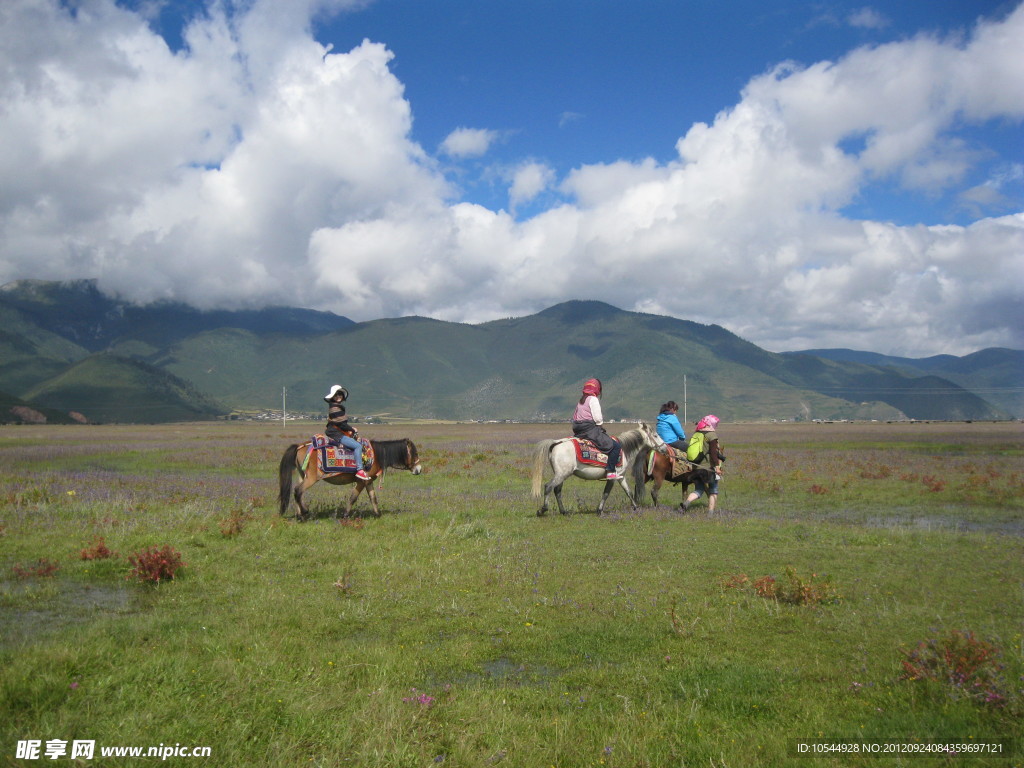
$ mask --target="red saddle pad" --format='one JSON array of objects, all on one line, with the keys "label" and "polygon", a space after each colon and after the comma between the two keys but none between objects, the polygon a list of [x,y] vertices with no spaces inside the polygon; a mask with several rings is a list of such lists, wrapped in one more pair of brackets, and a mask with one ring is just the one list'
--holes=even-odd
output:
[{"label": "red saddle pad", "polygon": [[[606,453],[599,450],[593,442],[589,440],[581,438],[573,437],[571,439],[575,445],[577,461],[582,464],[605,467],[607,464],[608,458]],[[619,461],[617,465],[618,470],[622,468],[624,464],[624,456],[620,453]]]}]

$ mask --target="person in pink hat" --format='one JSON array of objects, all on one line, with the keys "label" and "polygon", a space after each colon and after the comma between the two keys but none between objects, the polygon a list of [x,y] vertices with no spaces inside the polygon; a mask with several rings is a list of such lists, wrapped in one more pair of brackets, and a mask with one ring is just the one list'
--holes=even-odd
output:
[{"label": "person in pink hat", "polygon": [[718,485],[722,472],[722,463],[726,458],[722,450],[716,429],[720,421],[717,416],[709,414],[697,422],[695,434],[690,438],[690,444],[703,442],[703,446],[697,456],[691,458],[688,451],[688,458],[696,464],[707,464],[714,472],[714,479],[707,483],[699,478],[695,480],[694,488],[680,507],[685,511],[703,494],[707,492],[708,500],[708,514],[713,513],[716,507],[718,492]]},{"label": "person in pink hat", "polygon": [[617,480],[622,478],[616,470],[621,452],[620,444],[609,436],[603,426],[603,416],[599,399],[602,393],[601,381],[593,377],[584,383],[582,394],[572,416],[573,436],[590,440],[599,450],[607,455],[606,480]]}]

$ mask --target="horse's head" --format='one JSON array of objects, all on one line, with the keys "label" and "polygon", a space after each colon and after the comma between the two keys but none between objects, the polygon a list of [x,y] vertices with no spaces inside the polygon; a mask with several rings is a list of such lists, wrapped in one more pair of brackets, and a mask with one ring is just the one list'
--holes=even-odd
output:
[{"label": "horse's head", "polygon": [[422,471],[422,467],[419,460],[417,448],[413,442],[408,438],[406,439],[407,449],[407,467],[413,475],[419,475]]},{"label": "horse's head", "polygon": [[668,454],[668,447],[658,433],[645,422],[641,421],[639,424],[639,429],[646,446],[651,448],[662,454]]},{"label": "horse's head", "polygon": [[371,440],[375,454],[375,461],[382,469],[398,469],[410,471],[413,475],[419,475],[423,471],[420,462],[417,449],[412,440],[408,438],[385,440]]}]

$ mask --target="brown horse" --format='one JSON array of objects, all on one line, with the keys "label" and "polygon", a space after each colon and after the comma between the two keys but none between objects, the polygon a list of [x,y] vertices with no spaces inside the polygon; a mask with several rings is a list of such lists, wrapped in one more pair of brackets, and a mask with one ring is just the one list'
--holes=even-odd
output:
[{"label": "brown horse", "polygon": [[713,478],[713,470],[690,463],[691,469],[675,477],[671,477],[672,465],[672,458],[668,455],[654,452],[653,466],[650,461],[650,456],[652,452],[648,451],[641,459],[646,469],[645,482],[655,481],[651,489],[652,502],[657,506],[659,502],[659,491],[666,479],[675,484],[681,485],[682,499],[680,506],[682,508],[687,495],[687,488],[699,478],[706,483],[710,483]]},{"label": "brown horse", "polygon": [[366,488],[376,518],[380,516],[374,483],[375,479],[383,475],[386,469],[393,468],[407,470],[418,476],[422,471],[416,447],[409,438],[380,441],[371,440],[374,457],[370,466],[365,468],[369,481],[359,481],[352,472],[325,473],[320,466],[320,451],[311,449],[311,443],[293,444],[286,449],[279,466],[279,499],[281,516],[286,513],[292,497],[293,474],[297,471],[302,480],[294,490],[294,499],[299,508],[298,520],[308,519],[309,510],[302,500],[303,493],[320,480],[336,485],[354,484],[355,488],[348,501],[345,516],[350,516],[355,502],[361,491]]}]

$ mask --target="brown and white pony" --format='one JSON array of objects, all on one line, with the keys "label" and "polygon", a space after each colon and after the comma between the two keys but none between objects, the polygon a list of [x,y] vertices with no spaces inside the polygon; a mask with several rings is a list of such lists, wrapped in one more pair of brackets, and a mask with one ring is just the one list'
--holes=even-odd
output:
[{"label": "brown and white pony", "polygon": [[344,515],[350,517],[355,501],[365,487],[370,499],[375,517],[381,516],[373,481],[384,474],[385,470],[391,468],[407,470],[418,476],[422,471],[416,447],[409,438],[380,441],[370,440],[374,456],[373,461],[365,470],[370,479],[366,481],[359,481],[352,472],[323,472],[320,463],[320,450],[312,449],[309,441],[289,446],[282,457],[279,467],[279,490],[280,514],[285,515],[292,497],[293,474],[298,471],[302,481],[294,488],[294,499],[299,508],[298,520],[308,519],[309,510],[302,500],[303,494],[318,481],[323,480],[334,485],[355,484]]}]

